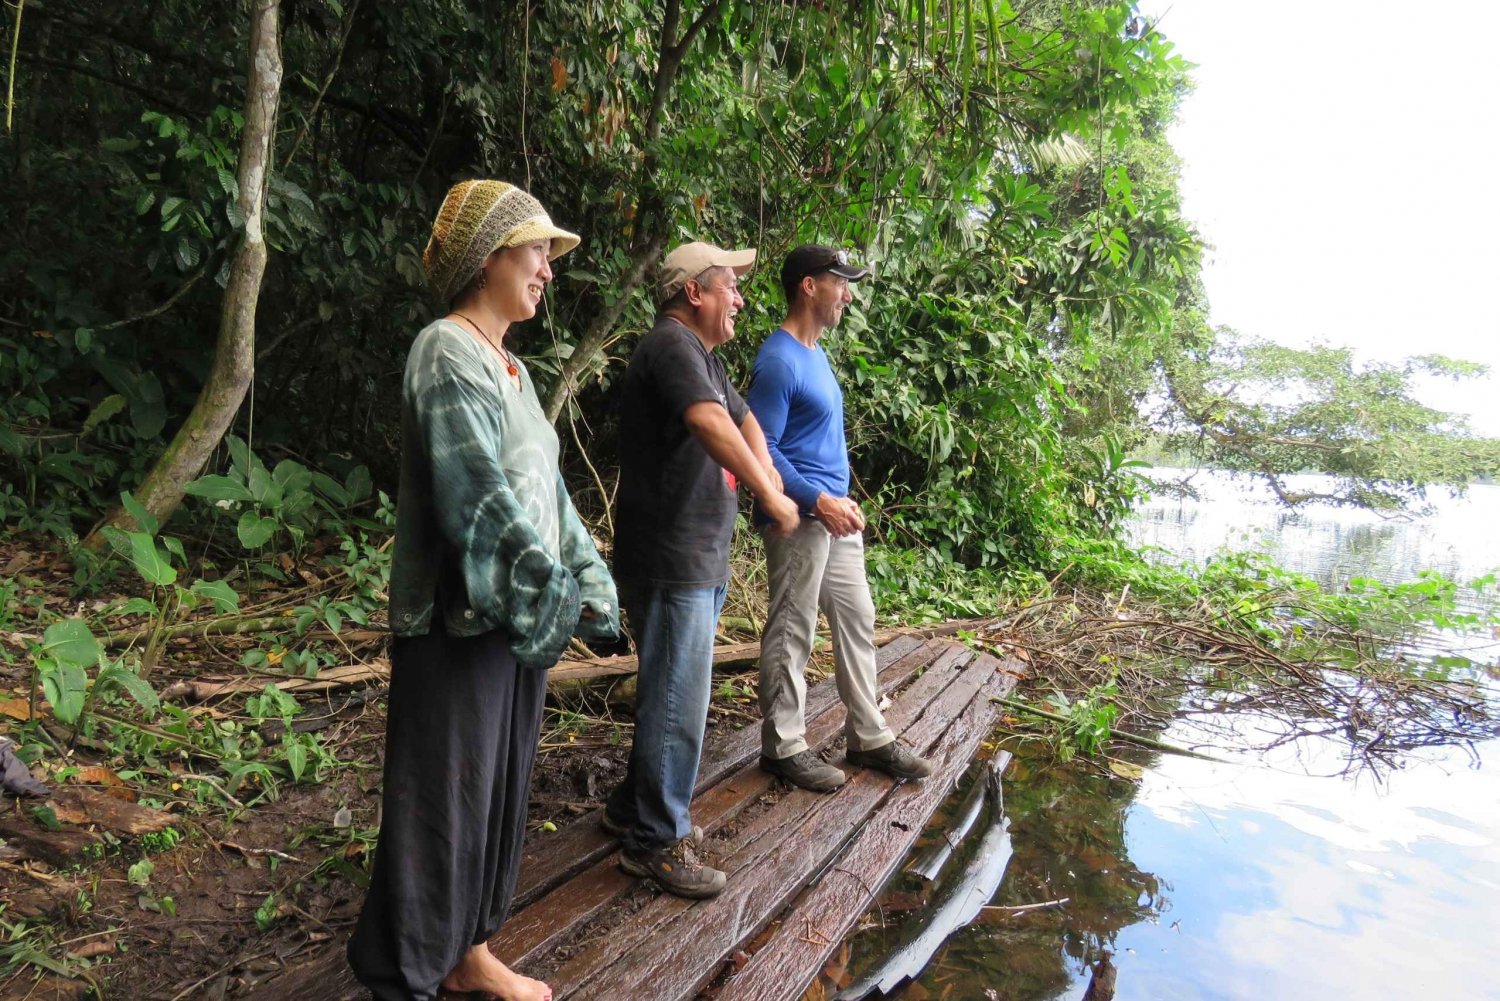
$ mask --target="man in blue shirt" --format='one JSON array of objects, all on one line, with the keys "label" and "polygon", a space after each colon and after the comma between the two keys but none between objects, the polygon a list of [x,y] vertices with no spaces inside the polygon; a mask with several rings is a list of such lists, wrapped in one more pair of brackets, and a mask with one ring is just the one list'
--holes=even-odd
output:
[{"label": "man in blue shirt", "polygon": [[[811,653],[819,609],[826,615],[832,634],[837,689],[846,707],[847,759],[853,764],[880,769],[900,779],[930,775],[931,764],[898,742],[879,711],[874,634],[874,607],[866,577],[862,532],[866,522],[857,504],[848,497],[849,467],[840,388],[819,339],[837,324],[851,299],[850,284],[868,276],[869,271],[850,263],[845,253],[826,246],[806,245],[794,249],[783,264],[781,281],[789,309],[784,323],[765,340],[755,360],[747,402],[763,433],[786,495],[796,503],[802,516],[798,530],[784,537],[762,529],[767,556],[770,602],[761,648],[759,698],[763,718],[761,768],[805,788],[830,793],[846,781],[845,773],[812,753],[805,739],[805,667]],[[769,522],[757,505],[756,525]]]}]

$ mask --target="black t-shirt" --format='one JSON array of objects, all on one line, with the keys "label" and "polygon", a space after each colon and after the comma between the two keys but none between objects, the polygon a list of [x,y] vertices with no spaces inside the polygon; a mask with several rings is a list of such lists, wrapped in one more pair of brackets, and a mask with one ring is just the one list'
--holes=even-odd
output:
[{"label": "black t-shirt", "polygon": [[728,556],[738,499],[725,472],[692,435],[683,420],[684,411],[695,402],[709,401],[722,405],[737,426],[749,415],[745,402],[729,381],[723,366],[690,329],[671,317],[660,317],[635,349],[623,381],[620,422],[620,475],[614,559],[614,576],[626,582],[672,586],[718,586],[728,579]]}]

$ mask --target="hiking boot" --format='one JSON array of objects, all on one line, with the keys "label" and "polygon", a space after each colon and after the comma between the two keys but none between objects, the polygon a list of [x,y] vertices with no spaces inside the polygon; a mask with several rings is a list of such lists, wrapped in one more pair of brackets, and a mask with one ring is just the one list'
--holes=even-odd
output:
[{"label": "hiking boot", "polygon": [[[629,831],[627,826],[614,820],[606,810],[601,813],[600,826],[606,833],[614,837],[623,839]],[[704,831],[699,825],[693,825],[691,830],[690,837],[695,846],[701,845],[704,837]]]},{"label": "hiking boot", "polygon": [[845,755],[850,763],[883,771],[897,779],[917,779],[930,775],[933,769],[932,763],[927,759],[915,754],[898,741],[893,741],[874,749],[861,751],[851,750]]},{"label": "hiking boot", "polygon": [[663,889],[679,897],[701,899],[715,896],[723,890],[728,879],[725,873],[704,863],[698,856],[692,837],[687,837],[669,845],[636,853],[627,848],[622,854],[619,865],[622,871],[632,876],[652,879]]},{"label": "hiking boot", "polygon": [[832,792],[845,783],[847,777],[843,771],[822,761],[810,748],[786,758],[773,758],[762,754],[759,760],[759,767],[768,773],[785,778],[795,785],[816,792]]}]

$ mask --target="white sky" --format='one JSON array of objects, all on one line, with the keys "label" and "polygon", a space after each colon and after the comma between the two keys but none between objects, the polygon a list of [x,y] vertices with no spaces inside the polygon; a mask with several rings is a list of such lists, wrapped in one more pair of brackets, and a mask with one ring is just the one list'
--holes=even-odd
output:
[{"label": "white sky", "polygon": [[1500,66],[1500,4],[1484,0],[1434,0],[1421,6],[1377,0],[1326,0],[1250,5],[1213,0],[1143,0],[1142,7],[1195,69],[1196,90],[1186,101],[1170,137],[1185,161],[1182,183],[1185,210],[1212,246],[1204,273],[1214,323],[1293,346],[1322,341],[1356,348],[1360,360],[1396,360],[1413,354],[1438,353],[1488,364],[1492,375],[1472,382],[1429,384],[1421,390],[1424,403],[1468,415],[1476,432],[1500,436],[1500,321],[1494,295],[1500,285]]}]

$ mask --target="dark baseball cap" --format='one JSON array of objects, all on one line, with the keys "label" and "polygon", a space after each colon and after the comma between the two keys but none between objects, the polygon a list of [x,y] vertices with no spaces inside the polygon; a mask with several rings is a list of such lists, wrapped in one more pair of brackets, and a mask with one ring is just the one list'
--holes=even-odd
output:
[{"label": "dark baseball cap", "polygon": [[782,266],[781,281],[784,288],[792,288],[804,277],[827,271],[855,283],[870,275],[869,270],[852,263],[846,251],[823,245],[807,244],[796,248],[789,253]]}]

